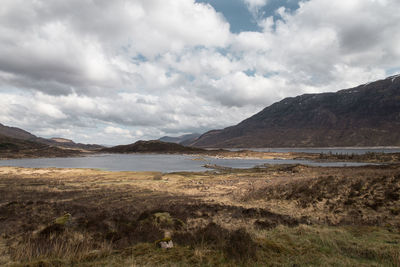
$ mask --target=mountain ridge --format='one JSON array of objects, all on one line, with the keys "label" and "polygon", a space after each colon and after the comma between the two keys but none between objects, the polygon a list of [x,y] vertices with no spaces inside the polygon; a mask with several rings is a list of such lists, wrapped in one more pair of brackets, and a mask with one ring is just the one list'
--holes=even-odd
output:
[{"label": "mountain ridge", "polygon": [[75,149],[94,150],[103,148],[103,146],[92,144],[86,144],[76,143],[71,140],[63,138],[57,137],[49,139],[38,137],[25,130],[15,127],[7,126],[0,123],[0,135],[15,139],[34,142],[47,145],[49,146],[69,148]]},{"label": "mountain ridge", "polygon": [[304,94],[299,96],[286,98],[267,107],[236,125],[222,129],[208,131],[189,145],[200,147],[297,147],[368,146],[400,146],[400,74],[385,79],[334,92],[315,94]]},{"label": "mountain ridge", "polygon": [[0,134],[0,159],[23,158],[51,157],[64,157],[77,156],[81,154],[80,150],[59,147],[51,146],[41,143],[29,140],[19,139],[14,138]]}]

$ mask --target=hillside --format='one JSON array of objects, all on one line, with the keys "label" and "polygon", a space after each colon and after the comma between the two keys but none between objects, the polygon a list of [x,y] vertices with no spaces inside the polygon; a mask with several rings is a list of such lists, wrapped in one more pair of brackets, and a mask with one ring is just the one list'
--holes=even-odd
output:
[{"label": "hillside", "polygon": [[76,143],[71,140],[62,138],[53,138],[49,139],[38,137],[24,130],[19,128],[6,126],[0,123],[0,135],[1,135],[15,139],[35,142],[48,145],[48,146],[61,147],[75,149],[94,150],[102,148],[100,145],[96,145]]},{"label": "hillside", "polygon": [[6,136],[0,134],[0,158],[21,158],[52,157],[64,157],[73,156],[81,154],[81,152],[77,150],[48,146],[48,145],[32,141],[13,138]]},{"label": "hillside", "polygon": [[219,130],[209,131],[189,145],[199,147],[321,147],[344,146],[400,146],[400,74],[378,81],[334,93],[307,94],[291,98],[286,98],[279,102],[275,103],[258,113],[234,126]]},{"label": "hillside", "polygon": [[6,126],[0,123],[0,134],[4,136],[6,136],[17,139],[26,140],[35,140],[37,137],[34,135],[22,129],[16,127],[12,127]]},{"label": "hillside", "polygon": [[103,146],[95,144],[88,144],[76,143],[73,141],[68,139],[62,138],[53,138],[49,139],[41,138],[37,138],[35,141],[52,146],[62,147],[67,148],[76,149],[93,150],[97,150],[103,148]]},{"label": "hillside", "polygon": [[184,145],[189,144],[193,142],[199,137],[202,135],[197,133],[193,133],[191,134],[186,134],[181,136],[175,137],[165,136],[158,139],[159,141],[166,142],[175,143]]},{"label": "hillside", "polygon": [[115,153],[165,153],[169,154],[178,153],[195,153],[204,151],[203,149],[188,147],[183,146],[179,144],[173,143],[164,142],[156,140],[150,141],[138,141],[132,144],[115,146],[110,148],[104,148],[100,150],[100,152]]}]

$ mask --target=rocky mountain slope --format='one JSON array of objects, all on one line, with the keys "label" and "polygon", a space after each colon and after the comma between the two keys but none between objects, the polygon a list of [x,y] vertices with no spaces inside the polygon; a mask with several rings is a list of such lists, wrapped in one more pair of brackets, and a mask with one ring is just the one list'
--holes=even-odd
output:
[{"label": "rocky mountain slope", "polygon": [[295,97],[286,98],[279,102],[275,103],[258,113],[234,126],[219,130],[213,130],[204,134],[189,145],[200,147],[319,147],[342,146],[400,146],[400,74],[386,79],[362,85],[351,89],[343,90],[334,93],[306,94]]}]

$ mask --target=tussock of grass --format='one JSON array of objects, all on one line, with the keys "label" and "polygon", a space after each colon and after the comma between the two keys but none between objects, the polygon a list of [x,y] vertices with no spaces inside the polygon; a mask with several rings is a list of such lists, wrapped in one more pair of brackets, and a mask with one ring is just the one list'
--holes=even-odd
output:
[{"label": "tussock of grass", "polygon": [[27,262],[38,261],[42,259],[58,259],[62,261],[67,261],[71,262],[91,259],[110,254],[112,250],[111,245],[106,242],[99,243],[94,241],[92,236],[86,233],[82,233],[74,231],[67,230],[60,233],[54,233],[50,235],[42,236],[44,235],[26,235],[16,244],[10,248],[11,259],[15,261]]},{"label": "tussock of grass", "polygon": [[[271,265],[289,265],[294,262],[301,265],[326,266],[355,266],[359,265],[372,266],[399,266],[398,258],[400,250],[400,232],[394,233],[388,230],[378,227],[340,227],[310,226],[302,225],[295,228],[289,228],[281,226],[269,231],[257,233],[258,241],[262,247],[259,253],[268,258]],[[388,243],[389,240],[396,241],[393,243]]]}]

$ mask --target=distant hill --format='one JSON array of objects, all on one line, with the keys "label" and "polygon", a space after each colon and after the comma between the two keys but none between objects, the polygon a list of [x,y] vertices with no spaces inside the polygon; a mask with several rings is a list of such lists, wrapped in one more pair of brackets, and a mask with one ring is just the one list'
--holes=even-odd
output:
[{"label": "distant hill", "polygon": [[351,89],[343,90],[333,93],[307,94],[295,97],[286,98],[279,102],[273,104],[260,112],[236,125],[220,130],[213,130],[206,133],[189,145],[199,147],[321,147],[344,146],[400,146],[400,74],[386,79],[362,85]]},{"label": "distant hill", "polygon": [[0,123],[0,134],[6,136],[17,139],[28,140],[35,140],[37,137],[26,131],[19,128],[6,126]]},{"label": "distant hill", "polygon": [[6,126],[0,123],[0,135],[16,139],[35,142],[48,145],[48,146],[52,146],[70,148],[75,149],[94,150],[98,149],[103,148],[103,146],[97,145],[90,145],[86,144],[76,143],[71,140],[62,138],[55,138],[49,139],[38,137],[24,130],[19,128]]},{"label": "distant hill", "polygon": [[14,158],[37,157],[63,157],[79,155],[80,151],[76,150],[56,147],[49,146],[45,144],[40,143],[33,141],[13,138],[0,134],[0,158]]},{"label": "distant hill", "polygon": [[8,151],[17,151],[23,149],[38,149],[48,147],[47,145],[31,141],[20,139],[12,138],[0,134],[0,150],[3,151],[7,150]]},{"label": "distant hill", "polygon": [[176,137],[165,136],[158,139],[159,141],[166,142],[175,143],[184,145],[189,144],[193,142],[199,137],[202,135],[197,133],[191,133],[193,134],[188,134]]},{"label": "distant hill", "polygon": [[181,153],[195,153],[205,151],[199,148],[187,147],[179,144],[173,143],[164,142],[157,140],[153,140],[151,141],[138,141],[132,144],[115,146],[110,148],[104,148],[100,150],[100,152],[115,153],[164,153],[168,154]]}]

